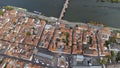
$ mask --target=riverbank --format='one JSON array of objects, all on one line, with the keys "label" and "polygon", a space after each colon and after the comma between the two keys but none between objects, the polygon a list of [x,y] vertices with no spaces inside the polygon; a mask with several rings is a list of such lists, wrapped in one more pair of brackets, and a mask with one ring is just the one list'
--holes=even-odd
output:
[{"label": "riverbank", "polygon": [[[25,12],[30,15],[37,17],[41,19],[47,20],[49,22],[53,22],[51,23],[55,22],[54,23],[58,22],[58,18],[53,17],[49,17],[39,14],[32,12],[28,12],[28,10],[27,9],[14,6],[8,6],[14,8],[15,10],[19,10],[20,11]],[[72,27],[76,25],[90,25],[92,24],[82,22],[72,22],[65,20],[61,20],[61,22],[67,24]],[[115,30],[120,31],[120,28],[111,27],[107,26],[105,27],[109,27],[111,30]],[[93,26],[94,25],[92,25],[92,26]]]},{"label": "riverbank", "polygon": [[[88,25],[86,24],[90,25],[92,24],[80,22],[71,22],[64,20],[61,21],[65,23],[65,24],[69,24],[70,26],[81,25],[79,24],[84,25]],[[116,31],[120,31],[120,28],[118,28],[106,26],[107,27],[114,31],[115,30]]]}]

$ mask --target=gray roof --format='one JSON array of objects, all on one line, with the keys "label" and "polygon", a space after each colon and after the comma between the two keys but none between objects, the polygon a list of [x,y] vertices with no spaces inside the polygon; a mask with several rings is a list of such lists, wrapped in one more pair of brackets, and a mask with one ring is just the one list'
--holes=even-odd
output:
[{"label": "gray roof", "polygon": [[42,53],[39,52],[35,55],[39,56],[50,59],[53,59],[53,56]]},{"label": "gray roof", "polygon": [[74,59],[76,56],[76,60],[79,61],[83,61],[84,60],[84,56],[82,55],[76,55],[75,57],[74,55]]},{"label": "gray roof", "polygon": [[119,49],[120,51],[120,46],[116,44],[112,44],[110,45],[111,49]]},{"label": "gray roof", "polygon": [[120,43],[120,38],[115,40],[118,41],[116,42]]}]

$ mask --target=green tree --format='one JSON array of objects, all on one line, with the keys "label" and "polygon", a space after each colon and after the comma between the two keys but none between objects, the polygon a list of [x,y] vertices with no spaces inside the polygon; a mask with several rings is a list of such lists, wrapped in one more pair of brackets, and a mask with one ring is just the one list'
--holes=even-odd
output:
[{"label": "green tree", "polygon": [[56,38],[57,43],[59,41],[61,40],[58,38]]},{"label": "green tree", "polygon": [[108,62],[109,60],[110,62],[111,57],[112,56],[108,55],[106,57]]},{"label": "green tree", "polygon": [[69,28],[72,29],[72,27]]},{"label": "green tree", "polygon": [[66,39],[66,45],[68,46],[69,45],[69,41],[67,37]]},{"label": "green tree", "polygon": [[77,23],[76,26],[77,27],[78,27]]},{"label": "green tree", "polygon": [[110,37],[109,42],[116,43],[116,37],[114,36],[112,37]]},{"label": "green tree", "polygon": [[102,64],[106,64],[107,63],[103,58],[101,61]]},{"label": "green tree", "polygon": [[62,42],[66,43],[66,41],[63,37]]},{"label": "green tree", "polygon": [[70,37],[69,36],[69,33],[66,33],[66,38]]},{"label": "green tree", "polygon": [[115,55],[114,51],[111,51],[111,57],[114,57]]},{"label": "green tree", "polygon": [[108,41],[107,42],[106,40],[104,45],[108,48],[110,47],[108,45],[112,42]]},{"label": "green tree", "polygon": [[13,8],[9,6],[4,6],[3,8],[7,10],[13,10]]},{"label": "green tree", "polygon": [[69,36],[69,33],[66,33],[66,44],[68,47],[69,43],[69,38],[68,40]]},{"label": "green tree", "polygon": [[1,60],[0,58],[0,65],[3,61],[2,58]]},{"label": "green tree", "polygon": [[18,23],[14,22],[12,23],[15,25]]},{"label": "green tree", "polygon": [[1,9],[0,11],[0,15],[3,15],[4,13]]},{"label": "green tree", "polygon": [[117,63],[120,59],[120,50],[117,54],[116,59]]},{"label": "green tree", "polygon": [[32,34],[28,31],[27,33],[26,31],[26,35],[29,36]]}]

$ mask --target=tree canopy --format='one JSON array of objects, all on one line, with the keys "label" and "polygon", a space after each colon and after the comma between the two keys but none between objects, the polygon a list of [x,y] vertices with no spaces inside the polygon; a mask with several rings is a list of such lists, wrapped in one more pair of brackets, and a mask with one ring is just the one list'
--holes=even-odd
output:
[{"label": "tree canopy", "polygon": [[3,8],[7,10],[13,10],[13,8],[9,6],[4,6]]},{"label": "tree canopy", "polygon": [[120,50],[117,54],[116,59],[117,63],[120,59]]},{"label": "tree canopy", "polygon": [[30,32],[26,32],[26,35],[29,36],[32,34]]},{"label": "tree canopy", "polygon": [[102,64],[106,64],[107,63],[103,58],[101,61]]},{"label": "tree canopy", "polygon": [[114,51],[111,51],[111,56],[114,57],[115,55]]},{"label": "tree canopy", "polygon": [[1,9],[0,11],[0,15],[2,15],[4,13]]}]

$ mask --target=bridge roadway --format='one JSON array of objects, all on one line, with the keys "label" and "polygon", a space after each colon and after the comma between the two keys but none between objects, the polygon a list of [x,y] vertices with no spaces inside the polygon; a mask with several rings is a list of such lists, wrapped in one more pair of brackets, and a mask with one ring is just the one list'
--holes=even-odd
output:
[{"label": "bridge roadway", "polygon": [[69,1],[71,0],[66,0],[65,2],[62,10],[60,16],[58,20],[60,22],[63,17],[64,17],[64,12],[65,14],[67,7],[68,9]]}]

